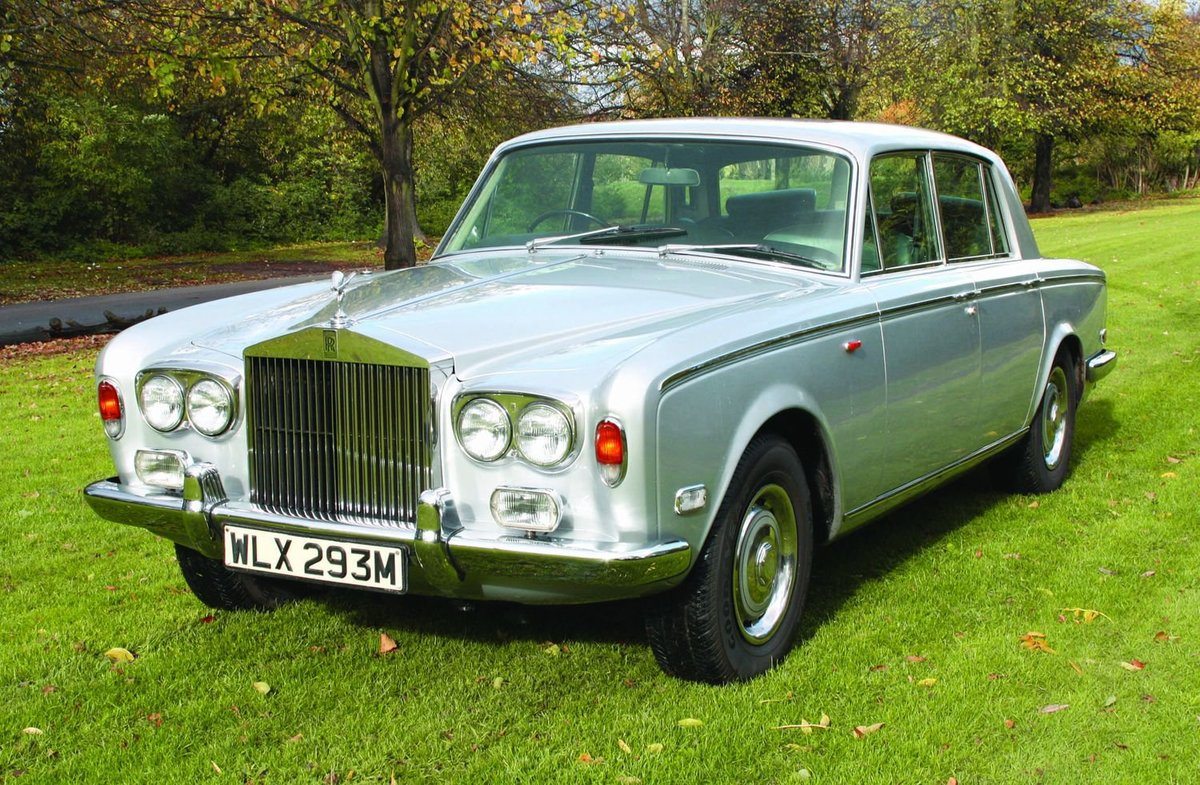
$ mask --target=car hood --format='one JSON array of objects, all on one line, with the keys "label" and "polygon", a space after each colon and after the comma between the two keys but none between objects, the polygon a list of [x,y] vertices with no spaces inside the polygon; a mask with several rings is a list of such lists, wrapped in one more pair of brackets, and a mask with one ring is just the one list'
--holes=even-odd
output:
[{"label": "car hood", "polygon": [[[431,360],[452,358],[456,374],[463,379],[505,369],[534,359],[546,370],[565,369],[583,362],[598,362],[597,352],[628,354],[657,335],[746,306],[750,302],[830,285],[787,269],[706,258],[663,256],[646,252],[540,252],[532,254],[521,251],[466,255],[408,270],[357,276],[346,285],[340,306],[348,321],[344,329],[369,331],[377,337],[391,335],[397,345]],[[294,300],[194,338],[195,345],[238,356],[246,346],[309,327],[328,326],[340,307],[335,295],[327,286],[307,285]]]}]

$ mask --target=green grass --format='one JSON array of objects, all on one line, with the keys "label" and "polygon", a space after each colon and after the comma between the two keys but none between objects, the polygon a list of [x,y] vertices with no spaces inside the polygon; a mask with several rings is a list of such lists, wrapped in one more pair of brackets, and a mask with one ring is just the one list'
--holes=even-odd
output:
[{"label": "green grass", "polygon": [[165,257],[143,257],[86,263],[70,260],[0,261],[0,305],[18,302],[55,299],[179,286],[217,283],[309,273],[320,273],[337,269],[379,267],[383,258],[373,242],[337,242],[333,243],[311,243],[258,250],[194,254]]},{"label": "green grass", "polygon": [[[777,670],[750,684],[716,688],[680,683],[660,674],[641,635],[636,605],[547,609],[486,606],[466,615],[442,601],[336,593],[270,614],[210,613],[189,596],[166,543],[138,530],[102,522],[85,509],[78,488],[111,471],[92,400],[91,352],[0,362],[0,410],[7,414],[0,472],[0,780],[25,772],[19,782],[322,782],[335,771],[344,783],[396,781],[650,783],[857,783],[1033,782],[1192,783],[1200,766],[1200,536],[1197,532],[1197,371],[1200,364],[1200,278],[1194,241],[1200,204],[1191,201],[1126,212],[1085,212],[1035,223],[1045,253],[1084,257],[1110,273],[1110,344],[1121,353],[1120,365],[1080,410],[1074,472],[1061,492],[1038,498],[998,495],[979,472],[818,553],[801,646]],[[832,725],[809,735],[775,728],[824,714]],[[1030,631],[1044,632],[1054,653],[1026,650],[1018,639]],[[102,654],[115,645],[137,652],[136,662],[115,668]],[[397,639],[398,652],[376,656],[381,631]],[[1074,623],[1070,607],[1105,613],[1090,623]],[[851,729],[879,722],[885,727],[860,740]],[[1056,714],[1038,712],[1050,703],[1070,705]],[[265,697],[251,687],[257,680],[272,685]],[[679,727],[682,718],[700,719],[703,727]]]}]

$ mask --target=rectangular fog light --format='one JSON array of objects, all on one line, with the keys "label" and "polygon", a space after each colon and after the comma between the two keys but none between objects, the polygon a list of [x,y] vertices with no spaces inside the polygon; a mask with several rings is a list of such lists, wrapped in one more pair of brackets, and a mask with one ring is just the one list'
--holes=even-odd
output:
[{"label": "rectangular fog light", "polygon": [[552,532],[558,527],[562,516],[562,504],[558,494],[549,490],[509,487],[498,487],[493,492],[490,503],[493,519],[502,526],[536,532]]},{"label": "rectangular fog light", "polygon": [[171,490],[182,490],[184,485],[186,454],[180,451],[162,450],[157,451],[145,450],[138,450],[135,456],[135,470],[140,480],[145,484]]}]

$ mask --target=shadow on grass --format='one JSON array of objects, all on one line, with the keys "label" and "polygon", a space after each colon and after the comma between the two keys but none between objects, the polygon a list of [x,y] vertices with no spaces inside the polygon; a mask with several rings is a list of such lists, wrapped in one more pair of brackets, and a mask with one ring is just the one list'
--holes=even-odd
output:
[{"label": "shadow on grass", "polygon": [[[472,603],[420,596],[394,597],[336,590],[325,595],[331,609],[348,614],[356,625],[405,629],[436,635],[455,636],[485,644],[509,641],[578,641],[646,645],[641,612],[646,599],[583,605],[530,606],[501,602]],[[998,491],[986,464],[817,551],[799,642],[807,640],[867,583],[885,575],[1010,497]],[[1074,460],[1083,458],[1091,448],[1115,437],[1117,430],[1109,401],[1098,401],[1084,409],[1077,426]]]}]

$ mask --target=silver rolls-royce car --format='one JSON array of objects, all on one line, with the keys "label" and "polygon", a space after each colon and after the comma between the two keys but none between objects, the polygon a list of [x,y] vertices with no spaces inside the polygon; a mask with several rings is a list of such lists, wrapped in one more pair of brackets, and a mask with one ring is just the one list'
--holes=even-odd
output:
[{"label": "silver rolls-royce car", "polygon": [[1115,354],[1105,347],[1105,275],[1085,262],[1042,258],[1005,165],[989,150],[948,135],[887,125],[781,120],[691,119],[581,125],[524,135],[498,147],[429,263],[410,270],[345,275],[187,308],[132,327],[110,342],[97,363],[98,404],[117,474],[85,489],[90,506],[105,519],[144,527],[173,541],[184,578],[201,602],[221,608],[265,608],[287,601],[304,580],[386,592],[530,603],[571,603],[646,596],[647,639],[664,670],[684,678],[717,683],[754,677],[782,659],[795,641],[815,549],[989,458],[1014,490],[1036,494],[1058,488],[1068,472],[1075,414],[1090,385],[1114,367]]}]

